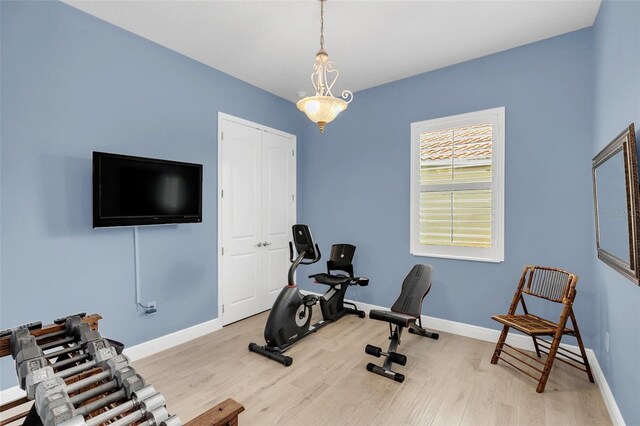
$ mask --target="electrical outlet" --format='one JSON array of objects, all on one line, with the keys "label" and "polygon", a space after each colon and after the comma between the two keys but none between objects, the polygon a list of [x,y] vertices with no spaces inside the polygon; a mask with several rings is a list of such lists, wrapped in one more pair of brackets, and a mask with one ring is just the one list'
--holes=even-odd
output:
[{"label": "electrical outlet", "polygon": [[607,353],[609,352],[610,348],[610,343],[609,332],[607,331],[605,331],[605,349]]},{"label": "electrical outlet", "polygon": [[144,308],[144,314],[148,316],[151,315],[155,314],[157,311],[157,305],[155,301],[149,301],[151,302],[147,302],[146,306]]}]

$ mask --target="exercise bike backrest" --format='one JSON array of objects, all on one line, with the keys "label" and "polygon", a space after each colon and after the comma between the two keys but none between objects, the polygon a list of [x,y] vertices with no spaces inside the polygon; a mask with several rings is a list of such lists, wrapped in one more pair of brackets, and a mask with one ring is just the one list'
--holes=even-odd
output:
[{"label": "exercise bike backrest", "polygon": [[[295,281],[294,277],[295,271],[300,264],[307,265],[313,264],[317,262],[321,259],[321,253],[319,247],[314,241],[310,231],[307,225],[297,224],[292,226],[293,238],[293,243],[289,241],[290,257],[291,265],[288,276],[288,286],[295,286]],[[293,247],[294,243],[297,255],[294,259],[294,251]]]},{"label": "exercise bike backrest", "polygon": [[354,277],[353,259],[356,248],[354,245],[342,243],[343,244],[332,244],[330,257],[327,263],[327,273],[331,274],[335,271],[339,271],[346,272],[350,277]]}]

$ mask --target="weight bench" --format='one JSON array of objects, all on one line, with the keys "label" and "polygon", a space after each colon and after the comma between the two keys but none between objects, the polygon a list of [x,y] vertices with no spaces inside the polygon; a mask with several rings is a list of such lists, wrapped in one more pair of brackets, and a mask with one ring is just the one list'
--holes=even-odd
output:
[{"label": "weight bench", "polygon": [[391,341],[387,352],[383,352],[381,348],[368,344],[364,350],[368,354],[377,357],[383,356],[387,358],[382,367],[371,363],[366,364],[367,370],[401,383],[406,379],[404,375],[391,370],[393,364],[406,365],[407,356],[396,352],[404,328],[408,328],[409,333],[438,340],[439,335],[424,329],[421,322],[421,309],[423,300],[431,288],[432,266],[419,264],[414,266],[404,280],[401,293],[389,311],[383,310],[371,310],[368,317],[389,323],[390,339]]}]

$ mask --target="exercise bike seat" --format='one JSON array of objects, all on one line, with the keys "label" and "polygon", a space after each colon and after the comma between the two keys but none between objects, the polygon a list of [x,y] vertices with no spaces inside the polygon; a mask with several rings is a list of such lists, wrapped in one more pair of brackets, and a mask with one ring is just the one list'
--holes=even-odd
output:
[{"label": "exercise bike seat", "polygon": [[[343,244],[334,244],[331,248],[330,260],[327,263],[327,273],[320,273],[308,276],[313,279],[314,279],[316,283],[327,285],[333,287],[345,284],[351,284],[355,282],[352,262],[356,247],[350,244],[341,243]],[[338,273],[334,273],[334,271],[346,272],[346,274]]]},{"label": "exercise bike seat", "polygon": [[308,277],[314,279],[316,283],[328,285],[333,287],[334,286],[345,284],[352,280],[352,278],[348,276],[342,275],[334,275],[326,273],[319,273],[317,274],[311,275]]}]

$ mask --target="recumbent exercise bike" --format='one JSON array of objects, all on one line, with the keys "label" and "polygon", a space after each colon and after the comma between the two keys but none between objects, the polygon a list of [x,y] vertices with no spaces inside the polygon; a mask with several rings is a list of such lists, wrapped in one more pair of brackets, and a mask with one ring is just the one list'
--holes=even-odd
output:
[{"label": "recumbent exercise bike", "polygon": [[[299,265],[311,265],[322,259],[318,245],[314,243],[311,233],[307,225],[298,224],[293,226],[293,238],[297,255],[294,260],[293,244],[289,242],[291,266],[288,275],[288,285],[282,289],[272,308],[265,326],[264,334],[266,345],[261,346],[253,342],[249,344],[249,350],[281,363],[288,367],[294,362],[292,358],[283,354],[297,341],[326,325],[339,319],[348,314],[357,315],[361,318],[365,318],[365,312],[358,309],[355,304],[343,301],[349,285],[367,286],[369,282],[368,278],[354,276],[352,261],[356,247],[349,244],[337,244],[332,246],[330,259],[327,263],[327,272],[308,276],[317,283],[330,286],[323,296],[309,295],[302,296],[295,282],[295,272]],[[319,302],[323,319],[311,326],[312,306]],[[349,275],[333,274],[334,271],[342,271]]]}]

